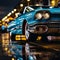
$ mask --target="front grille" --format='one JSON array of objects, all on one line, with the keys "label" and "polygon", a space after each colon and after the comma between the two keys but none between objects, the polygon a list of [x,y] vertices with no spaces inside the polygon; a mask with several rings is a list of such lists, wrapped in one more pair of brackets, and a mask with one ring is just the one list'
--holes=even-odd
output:
[{"label": "front grille", "polygon": [[46,33],[60,33],[60,28],[48,28],[48,32]]},{"label": "front grille", "polygon": [[60,28],[60,23],[49,23],[46,25],[50,28]]},{"label": "front grille", "polygon": [[37,25],[35,29],[35,33],[41,34],[46,32],[48,29],[49,28],[45,25]]},{"label": "front grille", "polygon": [[49,33],[53,34],[57,35],[56,34],[60,35],[60,23],[49,23],[48,25],[47,23],[48,29],[47,33],[49,34]]},{"label": "front grille", "polygon": [[[51,22],[47,23],[41,23],[33,25],[33,27],[36,26],[37,28],[36,27],[33,33],[41,34],[44,33],[48,35],[50,34],[55,35],[60,35],[60,23],[58,22]],[[45,27],[47,27],[48,28],[43,28]],[[42,29],[41,30],[41,28],[42,28]],[[46,30],[46,31],[45,32],[45,30]],[[44,26],[44,27],[43,27],[43,26]]]}]

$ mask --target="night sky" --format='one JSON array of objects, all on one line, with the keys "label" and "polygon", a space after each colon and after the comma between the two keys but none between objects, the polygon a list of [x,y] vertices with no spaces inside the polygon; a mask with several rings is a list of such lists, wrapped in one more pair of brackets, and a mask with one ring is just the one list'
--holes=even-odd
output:
[{"label": "night sky", "polygon": [[0,0],[0,20],[12,10],[21,0]]},{"label": "night sky", "polygon": [[[0,20],[5,16],[11,11],[12,11],[15,6],[22,1],[23,2],[25,0],[0,0]],[[43,0],[45,4],[49,2],[46,2],[49,0]],[[37,1],[38,1],[40,0],[35,0]],[[34,1],[34,0],[33,0],[33,1]]]}]

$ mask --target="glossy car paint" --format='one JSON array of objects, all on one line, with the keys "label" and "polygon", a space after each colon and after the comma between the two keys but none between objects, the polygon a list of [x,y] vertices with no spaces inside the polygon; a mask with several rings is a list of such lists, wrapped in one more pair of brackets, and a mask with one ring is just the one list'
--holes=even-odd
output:
[{"label": "glossy car paint", "polygon": [[[51,7],[47,8],[39,7],[39,8],[29,12],[23,14],[18,17],[14,20],[8,24],[8,31],[9,31],[14,34],[22,34],[22,25],[24,21],[25,20],[26,20],[29,26],[33,26],[37,24],[37,25],[43,23],[43,24],[46,23],[57,23],[55,22],[59,23],[60,21],[60,7]],[[50,15],[50,19],[46,19],[42,18],[41,20],[36,20],[35,17],[36,12],[38,12],[39,11],[48,11],[49,12],[51,16]]]}]

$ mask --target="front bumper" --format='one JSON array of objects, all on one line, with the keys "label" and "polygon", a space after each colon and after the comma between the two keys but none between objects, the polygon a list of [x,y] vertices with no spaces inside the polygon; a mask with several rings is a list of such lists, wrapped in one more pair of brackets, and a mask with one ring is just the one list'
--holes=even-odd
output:
[{"label": "front bumper", "polygon": [[32,25],[29,25],[28,31],[35,34],[44,34],[42,33],[49,34],[56,34],[60,35],[60,23],[56,23],[52,22],[54,23],[40,23]]}]

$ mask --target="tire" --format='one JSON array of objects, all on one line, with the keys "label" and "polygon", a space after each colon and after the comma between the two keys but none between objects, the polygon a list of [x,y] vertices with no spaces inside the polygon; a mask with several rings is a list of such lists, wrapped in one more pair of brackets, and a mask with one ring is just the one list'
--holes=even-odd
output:
[{"label": "tire", "polygon": [[28,23],[25,21],[24,20],[22,27],[22,32],[24,36],[25,34],[27,41],[29,38],[30,34],[28,30]]},{"label": "tire", "polygon": [[22,31],[23,35],[25,35],[27,40],[30,41],[35,41],[37,37],[36,35],[28,31],[28,27],[29,27],[27,22],[25,21],[23,22]]},{"label": "tire", "polygon": [[14,41],[15,41],[15,36],[17,35],[13,34],[11,36],[11,40]]}]

